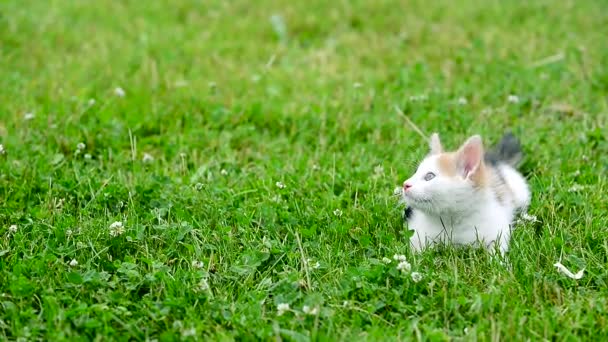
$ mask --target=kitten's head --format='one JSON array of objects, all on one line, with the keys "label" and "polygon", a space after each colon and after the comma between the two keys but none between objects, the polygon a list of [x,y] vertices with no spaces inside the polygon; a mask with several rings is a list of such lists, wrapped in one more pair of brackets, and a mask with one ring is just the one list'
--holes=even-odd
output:
[{"label": "kitten's head", "polygon": [[457,151],[451,152],[444,151],[437,133],[431,135],[430,146],[431,151],[420,164],[414,175],[405,181],[403,185],[403,197],[408,206],[433,214],[465,212],[477,201],[479,190],[485,187],[487,182],[486,169],[484,163],[484,152],[481,137],[477,135],[470,137]]}]

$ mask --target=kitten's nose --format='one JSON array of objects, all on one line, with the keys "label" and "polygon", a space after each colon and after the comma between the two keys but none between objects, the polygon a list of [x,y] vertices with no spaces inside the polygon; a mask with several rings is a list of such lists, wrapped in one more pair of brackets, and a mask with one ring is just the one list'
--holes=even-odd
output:
[{"label": "kitten's nose", "polygon": [[405,182],[404,181],[403,188],[406,191],[413,186],[412,185],[412,184]]}]

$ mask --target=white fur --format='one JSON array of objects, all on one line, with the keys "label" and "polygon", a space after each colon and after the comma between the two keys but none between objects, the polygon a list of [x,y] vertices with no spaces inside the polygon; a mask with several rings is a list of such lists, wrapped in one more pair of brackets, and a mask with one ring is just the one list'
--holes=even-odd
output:
[{"label": "white fur", "polygon": [[[525,210],[530,201],[530,192],[524,178],[514,169],[507,165],[499,166],[505,181],[511,189],[510,193],[513,197],[501,202],[489,187],[476,188],[470,178],[460,177],[448,177],[440,174],[437,154],[430,154],[420,165],[416,173],[405,182],[412,186],[407,191],[403,190],[403,200],[413,209],[412,215],[408,221],[410,229],[415,230],[411,242],[413,248],[418,251],[438,243],[449,243],[457,245],[473,245],[480,244],[493,250],[493,245],[497,244],[501,253],[507,252],[511,230],[510,226],[514,218],[515,210]],[[425,181],[424,177],[428,172],[432,172],[437,176],[429,181]]]}]

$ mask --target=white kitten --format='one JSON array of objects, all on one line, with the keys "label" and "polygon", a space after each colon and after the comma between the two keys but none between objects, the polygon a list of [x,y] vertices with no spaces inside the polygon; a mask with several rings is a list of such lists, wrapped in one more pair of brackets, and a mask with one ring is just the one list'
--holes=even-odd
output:
[{"label": "white kitten", "polygon": [[404,200],[408,206],[405,213],[409,228],[415,230],[411,242],[413,248],[418,251],[438,243],[450,243],[459,245],[480,244],[492,250],[496,242],[502,254],[508,250],[512,222],[517,211],[525,211],[530,202],[530,191],[523,176],[514,168],[521,158],[521,150],[517,139],[509,133],[504,136],[496,151],[485,154],[480,135],[471,136],[456,152],[444,152],[438,135],[434,133],[430,141],[431,152],[420,164],[415,174],[404,182],[402,194]]}]

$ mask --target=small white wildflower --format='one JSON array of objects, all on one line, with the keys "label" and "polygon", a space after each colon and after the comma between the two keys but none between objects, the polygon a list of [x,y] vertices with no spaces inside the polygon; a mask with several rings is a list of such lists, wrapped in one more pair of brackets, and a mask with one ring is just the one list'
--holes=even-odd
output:
[{"label": "small white wildflower", "polygon": [[320,170],[320,166],[317,164],[313,164],[312,169],[314,170],[312,171],[316,171]]},{"label": "small white wildflower", "polygon": [[93,106],[96,102],[97,101],[93,98],[89,99],[87,103],[89,106]]},{"label": "small white wildflower", "polygon": [[149,163],[153,161],[154,161],[154,157],[150,154],[148,153],[144,153],[142,159],[143,162],[145,163]]},{"label": "small white wildflower", "polygon": [[277,305],[277,315],[280,316],[284,314],[286,312],[290,310],[290,305],[287,303],[282,303]]},{"label": "small white wildflower", "polygon": [[320,263],[317,261],[313,263],[313,260],[309,258],[306,261],[306,265],[313,269],[317,269],[320,268]]},{"label": "small white wildflower", "polygon": [[382,262],[386,264],[390,264],[392,261],[392,260],[386,257],[383,257],[382,260]]},{"label": "small white wildflower", "polygon": [[283,189],[285,188],[285,184],[279,181],[278,180],[275,184],[277,188],[278,187],[279,189]]},{"label": "small white wildflower", "polygon": [[342,306],[344,307],[348,307],[350,304],[350,302],[346,300],[344,302],[343,300]]},{"label": "small white wildflower", "polygon": [[405,255],[395,254],[393,257],[394,260],[397,261],[406,261],[406,259]]},{"label": "small white wildflower", "polygon": [[468,104],[468,100],[464,97],[460,97],[457,101],[458,104],[461,105],[466,105]]},{"label": "small white wildflower", "polygon": [[187,154],[185,152],[182,152],[179,154],[180,158],[184,159],[182,158],[186,158]]},{"label": "small white wildflower", "polygon": [[513,103],[516,104],[520,102],[519,96],[511,94],[509,96],[508,94],[507,100],[509,103]]},{"label": "small white wildflower", "polygon": [[333,214],[337,217],[341,217],[342,215],[342,211],[339,209],[335,209],[333,212]]},{"label": "small white wildflower", "polygon": [[89,160],[92,159],[92,155],[87,153],[88,154],[84,154],[84,158]]},{"label": "small white wildflower", "polygon": [[112,223],[109,228],[110,232],[109,231],[110,236],[115,237],[116,237],[123,234],[125,231],[125,229],[122,222],[118,221],[117,221],[113,223]]},{"label": "small white wildflower", "polygon": [[193,326],[192,328],[182,330],[181,332],[181,336],[184,338],[189,337],[195,337],[197,334],[196,330]]},{"label": "small white wildflower", "polygon": [[404,195],[403,194],[403,187],[395,187],[393,191],[393,195],[398,196]]},{"label": "small white wildflower", "polygon": [[35,114],[31,112],[29,112],[24,114],[24,120],[29,121],[34,119],[35,118]]},{"label": "small white wildflower", "polygon": [[3,145],[1,143],[0,146],[0,155],[1,155],[5,154],[5,150]]},{"label": "small white wildflower", "polygon": [[114,90],[114,94],[119,97],[124,97],[126,94],[123,88],[119,87],[116,87]]},{"label": "small white wildflower", "polygon": [[411,275],[412,281],[416,282],[415,283],[419,282],[422,278],[422,274],[418,272],[412,272]]},{"label": "small white wildflower", "polygon": [[77,149],[80,151],[84,150],[86,147],[86,145],[82,142],[81,142],[77,144]]},{"label": "small white wildflower", "polygon": [[18,228],[18,226],[16,225],[11,225],[9,228],[9,232],[14,234],[15,233],[17,232]]},{"label": "small white wildflower", "polygon": [[538,220],[536,216],[528,214],[529,213],[522,213],[521,215],[521,219],[525,221],[536,222],[538,222]]},{"label": "small white wildflower", "polygon": [[271,201],[276,203],[280,203],[282,200],[281,196],[277,195],[274,196],[270,198]]},{"label": "small white wildflower", "polygon": [[73,231],[71,229],[67,229],[65,233],[67,237],[71,237],[73,235]]},{"label": "small white wildflower", "polygon": [[354,88],[357,89],[362,87],[362,84],[358,82],[355,82],[353,85]]},{"label": "small white wildflower", "polygon": [[69,266],[74,267],[78,266],[78,263],[76,259],[72,259],[69,264]]},{"label": "small white wildflower", "polygon": [[310,306],[306,305],[304,305],[302,309],[302,311],[304,314],[311,315],[313,316],[318,314],[319,313],[319,309],[320,308],[316,307],[311,308]]},{"label": "small white wildflower", "polygon": [[188,81],[184,80],[178,80],[174,82],[174,87],[179,88],[188,86]]},{"label": "small white wildflower", "polygon": [[204,262],[195,260],[193,260],[192,263],[192,267],[196,269],[202,269],[204,266]]},{"label": "small white wildflower", "polygon": [[572,173],[572,177],[573,176],[575,177],[580,176],[581,173],[580,170],[576,170],[576,171]]},{"label": "small white wildflower", "polygon": [[569,188],[568,191],[569,192],[578,192],[584,189],[584,186],[577,184],[575,184]]},{"label": "small white wildflower", "polygon": [[573,273],[562,264],[558,262],[553,265],[559,270],[557,271],[559,271],[563,273],[567,276],[572,279],[578,280],[582,278],[584,274],[584,268],[575,274]]},{"label": "small white wildflower", "polygon": [[208,291],[210,288],[209,284],[206,278],[202,278],[194,289],[195,292],[201,292]]},{"label": "small white wildflower", "polygon": [[204,185],[201,183],[196,183],[195,186],[194,186],[197,191],[199,191],[203,189]]},{"label": "small white wildflower", "polygon": [[397,266],[397,270],[399,270],[403,272],[409,272],[411,269],[411,265],[409,262],[405,261],[401,261]]},{"label": "small white wildflower", "polygon": [[419,94],[421,95],[413,95],[409,97],[409,101],[414,102],[422,102],[427,100],[428,99],[428,95],[424,94]]},{"label": "small white wildflower", "polygon": [[224,176],[228,175],[228,171],[224,169],[221,169],[220,174]]},{"label": "small white wildflower", "polygon": [[380,175],[384,173],[384,169],[382,165],[376,165],[378,166],[374,167],[374,174],[376,175]]}]

